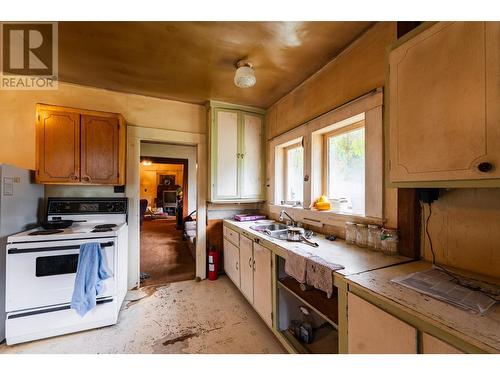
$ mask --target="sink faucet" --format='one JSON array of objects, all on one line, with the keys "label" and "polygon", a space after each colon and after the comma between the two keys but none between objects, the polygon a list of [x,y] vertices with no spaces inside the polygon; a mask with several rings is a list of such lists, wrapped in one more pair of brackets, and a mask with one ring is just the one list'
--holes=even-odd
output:
[{"label": "sink faucet", "polygon": [[284,216],[282,215],[286,215],[291,221],[291,225],[295,227],[297,223],[285,210],[283,210],[280,212],[279,221],[283,221],[284,220]]}]

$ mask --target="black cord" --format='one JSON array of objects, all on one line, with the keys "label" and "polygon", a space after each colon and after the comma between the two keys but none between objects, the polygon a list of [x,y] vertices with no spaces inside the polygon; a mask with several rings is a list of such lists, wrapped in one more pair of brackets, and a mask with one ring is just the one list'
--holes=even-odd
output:
[{"label": "black cord", "polygon": [[426,220],[425,227],[426,234],[430,245],[430,248],[432,256],[432,264],[435,265],[436,265],[435,254],[433,249],[433,245],[432,240],[430,234],[428,230],[429,225],[429,221],[432,214],[432,207],[431,203],[428,203],[429,208],[429,212],[428,216]]}]

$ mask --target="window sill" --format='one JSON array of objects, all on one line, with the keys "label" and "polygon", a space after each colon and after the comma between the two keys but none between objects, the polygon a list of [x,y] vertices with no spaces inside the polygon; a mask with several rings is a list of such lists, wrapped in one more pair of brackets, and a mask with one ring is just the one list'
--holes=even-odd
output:
[{"label": "window sill", "polygon": [[270,204],[269,207],[271,213],[279,213],[282,209],[286,209],[292,216],[295,220],[309,224],[315,225],[309,222],[315,222],[317,226],[322,224],[335,225],[339,225],[339,222],[346,222],[351,221],[357,223],[380,225],[383,225],[385,219],[344,212],[339,212],[331,210],[325,211],[300,207],[294,207],[290,205],[282,205],[280,204],[276,205]]}]

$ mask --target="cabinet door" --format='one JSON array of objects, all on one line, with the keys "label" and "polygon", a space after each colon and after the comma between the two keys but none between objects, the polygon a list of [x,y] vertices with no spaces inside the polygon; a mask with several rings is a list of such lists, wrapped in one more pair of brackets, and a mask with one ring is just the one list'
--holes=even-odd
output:
[{"label": "cabinet door", "polygon": [[238,133],[238,112],[227,110],[215,109],[215,122],[213,125],[212,156],[213,170],[212,181],[212,189],[215,193],[214,200],[234,199],[239,197],[238,176],[239,153],[238,148],[239,140]]},{"label": "cabinet door", "polygon": [[86,115],[81,115],[81,180],[86,183],[105,184],[118,184],[119,178],[119,122],[117,118],[109,117],[102,117]]},{"label": "cabinet door", "polygon": [[416,329],[357,296],[349,292],[348,295],[348,353],[361,354],[416,354],[417,343],[416,339],[417,333]]},{"label": "cabinet door", "polygon": [[263,319],[268,326],[272,328],[272,281],[271,252],[266,248],[256,243],[254,243],[254,298],[254,307],[255,309]]},{"label": "cabinet door", "polygon": [[262,196],[263,179],[263,172],[262,163],[265,158],[263,146],[263,124],[262,117],[258,115],[242,112],[242,136],[241,189],[241,198],[259,198]]},{"label": "cabinet door", "polygon": [[463,354],[465,353],[447,343],[435,337],[424,332],[422,335],[422,344],[423,354]]},{"label": "cabinet door", "polygon": [[55,110],[43,110],[39,109],[38,114],[36,130],[37,142],[37,170],[36,179],[38,183],[71,183],[78,182],[80,178],[80,117],[78,113]]},{"label": "cabinet door", "polygon": [[[392,51],[389,58],[390,70],[390,177],[392,182],[407,181],[437,181],[490,179],[500,177],[500,142],[498,81],[499,77],[498,23],[468,22],[441,22],[432,26]],[[489,163],[494,167],[489,170],[485,163]]]},{"label": "cabinet door", "polygon": [[240,238],[240,274],[241,286],[240,288],[243,294],[252,305],[254,302],[254,290],[253,253],[253,241],[246,237],[242,235]]},{"label": "cabinet door", "polygon": [[239,259],[239,250],[236,246],[231,243],[226,239],[224,239],[223,251],[224,263],[224,269],[226,273],[236,286],[240,289],[240,282]]}]

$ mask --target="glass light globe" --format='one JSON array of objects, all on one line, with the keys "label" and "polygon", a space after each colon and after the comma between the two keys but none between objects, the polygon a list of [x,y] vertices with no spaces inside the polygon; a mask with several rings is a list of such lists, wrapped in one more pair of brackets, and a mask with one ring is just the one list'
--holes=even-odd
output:
[{"label": "glass light globe", "polygon": [[236,71],[234,79],[234,83],[237,87],[244,88],[248,88],[254,86],[256,82],[256,77],[255,77],[253,68],[248,66],[240,66]]}]

